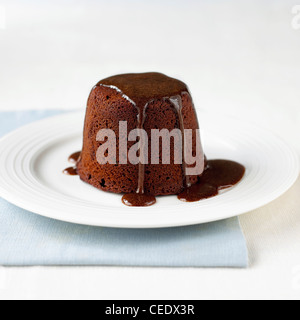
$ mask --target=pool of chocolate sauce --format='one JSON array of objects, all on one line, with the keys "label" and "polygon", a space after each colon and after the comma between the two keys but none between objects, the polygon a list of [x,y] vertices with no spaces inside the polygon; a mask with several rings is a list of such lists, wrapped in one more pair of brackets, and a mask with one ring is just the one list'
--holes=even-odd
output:
[{"label": "pool of chocolate sauce", "polygon": [[135,207],[145,207],[154,205],[156,202],[156,197],[149,195],[138,193],[129,193],[131,194],[126,194],[122,197],[122,201],[125,205]]},{"label": "pool of chocolate sauce", "polygon": [[216,196],[219,192],[221,190],[232,187],[241,181],[245,173],[245,167],[239,163],[227,160],[211,160],[207,162],[207,166],[203,174],[199,179],[198,183],[186,189],[178,195],[178,199],[182,201],[189,202],[193,202],[198,201]]}]

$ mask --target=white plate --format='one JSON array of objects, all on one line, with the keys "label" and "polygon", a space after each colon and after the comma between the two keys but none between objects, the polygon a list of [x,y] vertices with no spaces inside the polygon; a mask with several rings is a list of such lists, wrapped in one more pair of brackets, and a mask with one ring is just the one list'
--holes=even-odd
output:
[{"label": "white plate", "polygon": [[80,181],[78,176],[67,176],[62,174],[62,170],[69,166],[67,159],[70,154],[81,149],[84,113],[75,113],[57,116],[31,124],[14,132],[0,140],[0,196],[12,203],[29,211],[51,218],[74,223],[98,226],[128,228],[152,228],[171,227],[204,223],[223,219],[239,215],[262,206],[274,200],[285,192],[293,185],[299,174],[299,158],[283,141],[267,131],[229,117],[217,116],[200,112],[202,138],[205,152],[209,159],[222,158],[238,161],[246,166],[246,175],[238,185],[213,198],[193,203],[183,203],[174,196],[159,197],[156,205],[146,208],[132,208],[124,206],[121,202],[121,196],[100,191]]}]

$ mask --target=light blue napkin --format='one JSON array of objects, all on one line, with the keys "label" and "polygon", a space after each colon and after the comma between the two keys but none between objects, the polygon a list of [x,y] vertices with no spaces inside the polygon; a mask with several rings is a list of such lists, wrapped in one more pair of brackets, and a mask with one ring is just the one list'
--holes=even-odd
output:
[{"label": "light blue napkin", "polygon": [[[42,217],[17,207],[0,198],[0,265],[9,266],[56,265],[101,265],[134,266],[190,267],[248,267],[248,256],[246,243],[237,218],[201,225],[175,228],[157,229],[116,229],[84,226],[62,222]],[[36,120],[60,113],[62,111],[28,111],[24,112],[0,112],[0,136],[20,126]]]}]

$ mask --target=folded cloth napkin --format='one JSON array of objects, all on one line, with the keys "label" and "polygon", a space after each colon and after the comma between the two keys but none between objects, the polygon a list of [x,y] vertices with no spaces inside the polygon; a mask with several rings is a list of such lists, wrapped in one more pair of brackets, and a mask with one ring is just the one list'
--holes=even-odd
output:
[{"label": "folded cloth napkin", "polygon": [[[159,229],[122,229],[85,226],[62,222],[36,215],[13,205],[0,198],[0,265],[9,266],[56,265],[105,265],[128,266],[195,267],[248,267],[248,254],[245,240],[237,218],[201,225],[183,227]],[[61,111],[28,111],[24,112],[0,112],[0,132],[1,136],[18,127],[27,123],[53,115],[61,113]]]}]

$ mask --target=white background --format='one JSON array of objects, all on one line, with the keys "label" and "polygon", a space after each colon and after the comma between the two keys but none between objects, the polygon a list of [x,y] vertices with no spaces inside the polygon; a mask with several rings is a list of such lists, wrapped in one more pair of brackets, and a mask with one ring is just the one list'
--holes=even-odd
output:
[{"label": "white background", "polygon": [[[300,152],[300,18],[296,19],[292,12],[293,7],[300,4],[300,0],[229,0],[225,1],[193,0],[153,0],[149,1],[119,0],[100,0],[0,1],[0,110],[31,109],[84,109],[90,89],[100,79],[117,73],[159,71],[181,79],[189,85],[198,109],[201,125],[201,110],[209,110],[217,114],[228,113],[258,123],[282,136]],[[151,298],[160,299],[263,298],[300,298],[300,179],[295,186],[285,195],[268,206],[242,216],[241,223],[246,236],[250,255],[250,266],[249,270],[214,269],[118,268],[114,267],[72,268],[43,267],[25,268],[0,268],[0,298],[63,298],[138,299]]]}]

